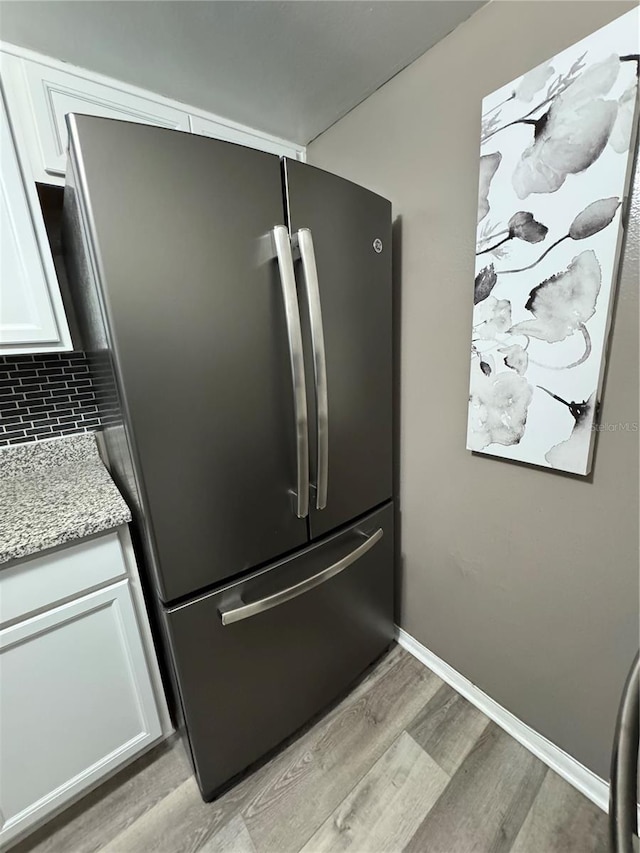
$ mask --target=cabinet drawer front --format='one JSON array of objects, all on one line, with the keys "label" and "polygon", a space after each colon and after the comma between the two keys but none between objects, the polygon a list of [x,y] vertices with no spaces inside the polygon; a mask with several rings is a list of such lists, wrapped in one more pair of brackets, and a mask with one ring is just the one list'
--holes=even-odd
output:
[{"label": "cabinet drawer front", "polygon": [[4,626],[96,587],[125,575],[126,568],[117,533],[113,532],[97,538],[25,561],[6,569],[0,569],[0,627]]},{"label": "cabinet drawer front", "polygon": [[3,781],[0,791],[0,842],[11,839],[96,783],[103,776],[125,762],[160,736],[160,725],[127,581],[123,581],[0,631],[0,775]]},{"label": "cabinet drawer front", "polygon": [[189,130],[189,119],[188,114],[163,104],[124,91],[114,86],[106,85],[66,72],[29,62],[24,64],[26,81],[32,105],[42,162],[45,171],[51,175],[65,175],[66,166],[67,132],[65,115],[70,112],[111,118],[187,131]]},{"label": "cabinet drawer front", "polygon": [[[167,620],[181,698],[199,783],[205,798],[210,798],[219,788],[290,735],[340,695],[393,640],[393,511],[389,505],[348,529],[260,573],[218,592],[168,612]],[[240,617],[223,624],[223,616],[243,611]]]}]

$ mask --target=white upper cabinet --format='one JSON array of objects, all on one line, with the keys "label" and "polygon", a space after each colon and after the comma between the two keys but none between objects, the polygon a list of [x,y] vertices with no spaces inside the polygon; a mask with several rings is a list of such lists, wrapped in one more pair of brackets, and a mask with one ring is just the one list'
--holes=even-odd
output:
[{"label": "white upper cabinet", "polygon": [[23,180],[16,148],[3,101],[0,94],[0,354],[5,355],[19,353],[71,349],[71,341],[35,186],[32,182]]},{"label": "white upper cabinet", "polygon": [[65,115],[72,112],[155,125],[177,130],[189,131],[189,118],[187,113],[157,101],[150,97],[143,97],[113,83],[108,85],[98,80],[36,62],[25,61],[16,57],[3,57],[3,74],[9,78],[8,90],[21,94],[10,106],[10,110],[19,109],[23,126],[31,128],[30,154],[34,179],[42,182],[63,184],[66,167],[67,131]]},{"label": "white upper cabinet", "polygon": [[278,138],[250,132],[242,128],[216,121],[205,116],[191,114],[190,119],[190,128],[193,133],[239,144],[281,156],[285,156],[295,159],[303,159],[302,147]]},{"label": "white upper cabinet", "polygon": [[65,115],[73,112],[155,125],[230,141],[276,154],[304,160],[304,147],[235,123],[127,84],[86,71],[8,44],[0,44],[1,73],[11,119],[23,127],[32,178],[40,182],[63,185],[66,166],[67,131]]},{"label": "white upper cabinet", "polygon": [[278,155],[299,159],[305,159],[304,147],[154,94],[0,41],[0,88],[2,135],[0,190],[0,355],[18,354],[72,349],[72,344],[48,239],[34,182],[64,186],[68,140],[66,118],[67,113],[86,114],[154,125],[229,141]]}]

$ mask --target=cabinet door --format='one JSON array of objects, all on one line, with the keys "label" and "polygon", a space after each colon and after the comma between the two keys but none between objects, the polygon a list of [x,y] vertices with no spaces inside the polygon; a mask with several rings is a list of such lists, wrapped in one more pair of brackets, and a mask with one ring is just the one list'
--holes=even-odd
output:
[{"label": "cabinet door", "polygon": [[0,631],[0,841],[4,842],[19,835],[76,796],[160,737],[161,730],[127,580],[123,580],[109,587]]},{"label": "cabinet door", "polygon": [[65,116],[68,112],[105,117],[187,131],[189,130],[189,118],[187,113],[141,95],[133,94],[129,88],[121,89],[117,86],[91,80],[73,73],[59,70],[32,62],[22,62],[23,78],[27,91],[27,97],[31,104],[41,167],[44,174],[34,165],[35,179],[51,182],[51,176],[64,176],[66,168],[67,132]]},{"label": "cabinet door", "polygon": [[0,231],[2,238],[0,257],[0,355],[71,348],[71,344],[55,272],[43,221],[33,185],[24,183],[4,103],[0,95]]}]

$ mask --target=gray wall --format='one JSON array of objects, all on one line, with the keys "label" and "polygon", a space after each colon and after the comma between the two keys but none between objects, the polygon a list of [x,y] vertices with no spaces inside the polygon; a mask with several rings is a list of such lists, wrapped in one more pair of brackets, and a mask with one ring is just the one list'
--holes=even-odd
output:
[{"label": "gray wall", "polygon": [[[481,98],[630,9],[635,4],[612,2],[498,2],[484,8],[321,136],[309,147],[309,161],[389,196],[401,221],[401,433],[402,627],[508,709],[601,776],[608,778],[610,745],[618,697],[638,639],[638,432],[604,432],[599,434],[593,473],[588,480],[472,454],[465,449]],[[637,180],[613,333],[601,420],[611,423],[638,421],[638,249],[640,222],[640,187]]]}]

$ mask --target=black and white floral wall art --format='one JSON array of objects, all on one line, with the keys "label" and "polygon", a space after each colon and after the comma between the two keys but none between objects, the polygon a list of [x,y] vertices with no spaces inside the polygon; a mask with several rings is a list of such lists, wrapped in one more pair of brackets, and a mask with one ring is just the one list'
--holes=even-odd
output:
[{"label": "black and white floral wall art", "polygon": [[584,475],[589,474],[622,234],[622,218],[630,182],[637,123],[638,79],[640,72],[640,19],[638,7],[597,32],[483,99],[467,448],[471,450]]}]

